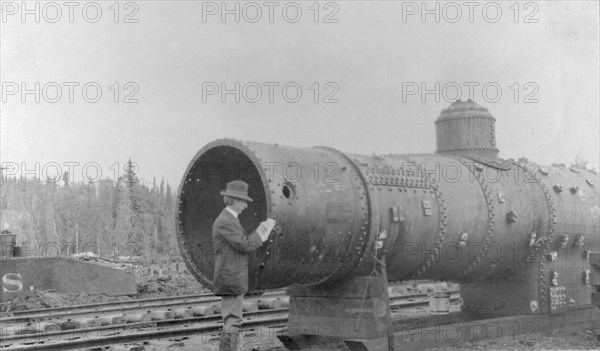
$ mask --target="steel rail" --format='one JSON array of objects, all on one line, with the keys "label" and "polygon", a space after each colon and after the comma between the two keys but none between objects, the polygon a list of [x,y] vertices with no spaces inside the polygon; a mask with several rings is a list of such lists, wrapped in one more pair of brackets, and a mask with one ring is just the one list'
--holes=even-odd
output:
[{"label": "steel rail", "polygon": [[[77,337],[73,334],[71,340],[49,344],[42,344],[43,341],[38,341],[32,340],[23,342],[19,345],[4,347],[2,349],[8,351],[54,350],[58,350],[77,349],[87,347],[95,347],[132,342],[166,338],[171,337],[196,335],[208,333],[220,330],[221,326],[218,322],[213,325],[187,326],[189,327],[156,330],[139,330],[144,327],[153,327],[159,323],[151,322],[153,323],[141,323],[136,330],[136,323],[129,325],[111,326],[105,330],[114,332],[108,335],[92,338]],[[266,326],[284,323],[288,320],[287,314],[283,316],[267,319],[245,321],[243,325],[243,330],[247,329],[252,326]],[[127,331],[135,331],[129,335],[120,335]],[[169,320],[169,322],[178,321],[182,322],[185,320]]]},{"label": "steel rail", "polygon": [[[204,304],[217,303],[222,300],[213,294],[201,294],[197,295],[189,295],[149,299],[107,302],[95,304],[90,304],[66,307],[18,311],[11,312],[11,315],[0,313],[0,323],[13,323],[45,319],[53,319],[63,317],[69,317],[104,314],[117,313],[121,314],[125,311],[130,312],[148,308],[157,307],[163,308],[168,307],[184,306],[195,304]],[[261,297],[272,298],[280,296],[287,296],[284,290],[280,289],[267,292],[261,295],[248,297],[248,301],[258,301]],[[403,295],[397,295],[401,298],[405,299],[427,297],[426,293]],[[459,293],[456,291],[452,291],[448,293]]]},{"label": "steel rail", "polygon": [[[24,320],[47,318],[54,318],[62,316],[71,316],[102,312],[126,311],[140,309],[150,307],[157,307],[174,306],[200,303],[204,304],[220,302],[222,300],[211,293],[210,294],[188,295],[160,298],[120,301],[81,305],[66,307],[17,311],[6,313],[0,313],[0,323],[7,323]],[[274,290],[259,296],[252,296],[248,298],[251,301],[259,299],[259,297],[266,297],[270,298],[278,296],[286,296],[285,290]]]},{"label": "steel rail", "polygon": [[[71,330],[64,330],[31,334],[10,335],[0,339],[0,347],[4,350],[49,350],[54,349],[58,350],[94,346],[154,339],[211,332],[221,328],[221,318],[219,314],[209,316],[195,317],[179,319],[171,319],[96,327]],[[260,317],[256,320],[249,319],[244,322],[244,327],[254,326],[266,326],[287,321],[287,308],[263,310],[244,313],[246,317]],[[390,297],[390,300],[398,302],[390,304],[390,308],[404,308],[428,305],[428,300],[424,299],[412,301],[416,297],[414,295]],[[167,328],[180,325],[189,325],[182,328],[173,328],[155,331],[149,331],[139,332],[145,328]],[[69,340],[57,343],[44,343],[48,340],[52,340],[65,335]],[[90,339],[89,334],[94,332],[105,334]],[[198,327],[188,326],[194,323],[206,324]],[[124,335],[125,331],[134,332],[135,335]],[[282,314],[282,316],[268,318],[268,316]],[[459,297],[454,296],[451,300],[458,301]]]}]

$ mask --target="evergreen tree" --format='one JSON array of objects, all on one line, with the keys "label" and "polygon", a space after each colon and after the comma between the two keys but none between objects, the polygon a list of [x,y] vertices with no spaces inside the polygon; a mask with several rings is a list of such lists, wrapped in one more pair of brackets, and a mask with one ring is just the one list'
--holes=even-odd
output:
[{"label": "evergreen tree", "polygon": [[115,223],[115,237],[118,243],[116,243],[119,247],[123,247],[129,243],[133,242],[133,227],[132,220],[133,214],[131,209],[131,205],[129,193],[129,187],[118,183],[116,187],[117,189],[117,203]]},{"label": "evergreen tree", "polygon": [[[3,177],[0,189],[0,221],[1,229],[8,229],[17,234],[17,242],[24,242],[46,244],[50,243],[64,254],[71,254],[83,251],[90,251],[109,258],[117,247],[121,253],[143,255],[150,261],[158,254],[178,254],[177,249],[174,222],[176,212],[174,195],[171,186],[162,179],[158,185],[154,178],[150,187],[142,183],[136,175],[137,167],[130,159],[126,164],[124,174],[116,182],[106,178],[93,183],[72,181],[67,171],[57,179],[46,178],[44,183],[38,180],[12,177]],[[126,248],[127,243],[133,244]]]},{"label": "evergreen tree", "polygon": [[96,242],[100,248],[100,252],[96,252],[99,256],[110,257],[115,246],[118,245],[118,239],[115,233],[115,229],[118,199],[117,192],[117,188],[112,180],[108,179],[103,179],[98,182],[98,198],[97,196],[99,219],[99,230],[97,233]]},{"label": "evergreen tree", "polygon": [[167,182],[163,211],[163,244],[165,247],[165,253],[172,255],[177,249],[177,245],[175,233],[175,207],[174,200],[171,188]]}]

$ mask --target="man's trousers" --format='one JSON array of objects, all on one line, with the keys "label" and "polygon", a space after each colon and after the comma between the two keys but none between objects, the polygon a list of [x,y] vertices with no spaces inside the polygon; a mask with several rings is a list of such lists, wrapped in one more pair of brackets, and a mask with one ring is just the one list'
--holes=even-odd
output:
[{"label": "man's trousers", "polygon": [[221,307],[221,312],[223,320],[223,330],[227,332],[237,332],[241,328],[243,319],[243,295],[221,295],[222,300]]}]

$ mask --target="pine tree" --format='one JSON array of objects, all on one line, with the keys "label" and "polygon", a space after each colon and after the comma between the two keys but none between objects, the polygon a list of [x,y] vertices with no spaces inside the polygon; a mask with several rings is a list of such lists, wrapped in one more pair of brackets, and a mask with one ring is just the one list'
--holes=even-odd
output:
[{"label": "pine tree", "polygon": [[115,237],[117,241],[117,246],[122,247],[133,242],[133,226],[132,222],[133,214],[131,209],[131,205],[129,193],[129,187],[118,183],[116,187],[117,189],[117,203],[115,223]]},{"label": "pine tree", "polygon": [[98,197],[97,197],[99,217],[99,232],[97,232],[96,242],[101,250],[96,254],[107,257],[110,257],[113,249],[118,243],[118,239],[115,233],[115,228],[117,209],[118,198],[117,193],[117,188],[112,180],[108,179],[103,179],[98,182]]},{"label": "pine tree", "polygon": [[[145,254],[148,261],[150,257],[149,239],[145,227],[145,213],[143,197],[144,187],[140,183],[139,179],[136,174],[138,166],[129,159],[125,166],[125,172],[122,178],[128,199],[129,205],[129,210],[128,214],[130,219],[128,226],[129,230],[127,234],[127,243],[136,249],[131,249],[138,255]],[[124,228],[120,228],[122,231]]]},{"label": "pine tree", "polygon": [[177,250],[177,246],[175,232],[175,207],[174,200],[171,188],[167,182],[166,188],[164,204],[163,209],[163,234],[162,243],[165,247],[165,253],[172,254]]},{"label": "pine tree", "polygon": [[52,245],[60,250],[62,254],[72,254],[81,251],[90,251],[107,258],[118,248],[121,255],[129,254],[144,255],[149,261],[157,254],[171,254],[177,251],[174,222],[176,212],[174,195],[170,185],[162,178],[159,184],[154,178],[151,187],[142,183],[136,175],[137,167],[130,159],[126,164],[124,173],[117,182],[105,178],[95,183],[86,183],[82,181],[72,181],[68,172],[63,173],[58,179],[47,179],[43,182],[13,177],[3,177],[0,189],[0,223],[3,229],[8,229],[18,235],[17,239],[19,243],[28,242],[32,245],[27,248],[32,249],[35,242]]}]

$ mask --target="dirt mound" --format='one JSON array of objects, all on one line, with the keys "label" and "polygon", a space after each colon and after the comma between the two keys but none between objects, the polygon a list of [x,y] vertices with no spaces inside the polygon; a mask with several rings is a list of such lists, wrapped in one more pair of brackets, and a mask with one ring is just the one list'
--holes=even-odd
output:
[{"label": "dirt mound", "polygon": [[138,299],[207,293],[212,292],[200,284],[187,269],[182,260],[165,257],[154,263],[149,264],[142,262],[132,263],[136,276],[138,294],[128,296],[111,296],[104,294],[92,293],[63,294],[50,291],[34,291],[30,295],[14,299],[0,304],[0,312],[9,312],[14,311],[62,307],[97,303]]},{"label": "dirt mound", "polygon": [[164,261],[149,265],[140,265],[136,267],[136,272],[138,291],[137,298],[146,298],[170,296],[199,294],[204,293],[210,293],[211,291],[198,282],[188,270],[183,261],[176,259],[165,259]]},{"label": "dirt mound", "polygon": [[17,298],[13,300],[4,303],[0,305],[0,312],[8,312],[26,310],[30,310],[50,308],[55,308],[68,306],[92,304],[103,302],[121,301],[126,300],[131,300],[132,298],[128,296],[109,296],[105,294],[86,293],[74,294],[65,294],[43,291],[36,291],[27,296]]}]

